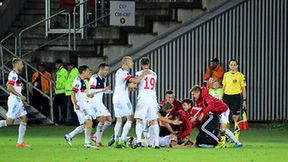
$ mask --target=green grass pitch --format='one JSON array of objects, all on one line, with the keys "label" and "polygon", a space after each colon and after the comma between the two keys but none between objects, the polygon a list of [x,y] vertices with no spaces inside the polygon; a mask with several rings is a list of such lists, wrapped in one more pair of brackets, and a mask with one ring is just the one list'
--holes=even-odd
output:
[{"label": "green grass pitch", "polygon": [[[252,128],[247,131],[241,133],[241,141],[244,145],[244,148],[236,149],[232,148],[226,149],[173,149],[161,148],[159,151],[152,148],[120,149],[105,147],[98,150],[94,149],[87,149],[83,148],[84,137],[83,134],[79,135],[73,139],[73,148],[68,147],[63,137],[65,133],[67,133],[76,127],[60,126],[29,126],[27,130],[25,141],[33,146],[32,151],[27,148],[16,148],[15,145],[17,137],[18,127],[15,126],[11,127],[0,128],[0,162],[83,162],[164,162],[233,162],[288,162],[288,128],[278,129],[272,129],[265,126],[260,128]],[[114,127],[110,127],[108,131],[104,133],[104,143],[107,143]],[[195,128],[190,138],[193,140],[198,132]],[[132,128],[131,134],[134,134],[134,126]]]}]

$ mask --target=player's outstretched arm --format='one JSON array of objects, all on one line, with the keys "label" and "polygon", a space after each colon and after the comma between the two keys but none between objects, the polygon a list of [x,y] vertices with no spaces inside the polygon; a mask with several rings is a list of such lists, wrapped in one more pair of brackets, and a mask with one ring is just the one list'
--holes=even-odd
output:
[{"label": "player's outstretched arm", "polygon": [[142,74],[138,77],[128,79],[130,80],[128,81],[136,84],[138,84],[141,80],[142,79],[147,75],[150,74],[150,71],[148,70],[143,70]]},{"label": "player's outstretched arm", "polygon": [[16,91],[11,84],[7,84],[7,90],[10,92],[14,95],[18,97],[22,100],[26,100],[26,97],[16,92]]}]

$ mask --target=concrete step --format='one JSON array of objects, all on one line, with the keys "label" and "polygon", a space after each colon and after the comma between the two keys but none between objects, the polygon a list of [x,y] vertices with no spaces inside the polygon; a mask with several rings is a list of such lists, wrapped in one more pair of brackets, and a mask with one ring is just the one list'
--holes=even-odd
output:
[{"label": "concrete step", "polygon": [[16,21],[25,22],[27,22],[31,25],[41,20],[45,19],[45,16],[43,15],[19,15],[18,17],[17,15]]},{"label": "concrete step", "polygon": [[153,23],[153,33],[157,33],[158,35],[166,32],[173,27],[175,27],[181,24],[181,22],[175,21],[156,21],[154,22]]},{"label": "concrete step", "polygon": [[122,57],[127,54],[127,53],[133,49],[132,46],[133,45],[111,45],[109,46],[104,46],[103,49],[103,56],[106,57],[109,62],[113,62],[113,61],[118,59]]},{"label": "concrete step", "polygon": [[[33,15],[31,14],[36,15],[45,15],[45,8],[44,10],[42,9],[24,9],[20,11],[20,14],[24,14],[28,15],[26,14]],[[54,14],[60,11],[57,9],[53,9],[50,11],[52,16]]]},{"label": "concrete step", "polygon": [[120,39],[120,29],[117,27],[95,27],[97,28],[92,28],[89,33],[89,37],[97,39]]},{"label": "concrete step", "polygon": [[97,71],[98,69],[99,64],[104,63],[102,62],[107,62],[107,58],[105,57],[97,57],[93,56],[95,57],[91,56],[87,57],[83,56],[80,55],[78,58],[78,64],[81,65],[86,65],[90,67],[93,71]]},{"label": "concrete step", "polygon": [[151,33],[145,34],[133,33],[129,33],[128,36],[128,44],[133,46],[133,48],[136,48],[146,43],[154,38],[157,34],[149,34]]},{"label": "concrete step", "polygon": [[[25,3],[24,5],[24,9],[41,9],[45,10],[45,1],[38,1],[40,2],[34,1],[36,2]],[[60,3],[58,2],[53,2],[50,4],[50,8],[53,9],[58,9],[60,12]]]}]

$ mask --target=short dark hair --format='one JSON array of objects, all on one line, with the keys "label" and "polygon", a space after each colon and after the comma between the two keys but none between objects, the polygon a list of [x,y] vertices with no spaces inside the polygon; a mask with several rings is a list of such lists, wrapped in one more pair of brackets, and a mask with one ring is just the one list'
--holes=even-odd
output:
[{"label": "short dark hair", "polygon": [[80,74],[81,74],[88,69],[90,68],[86,65],[83,65],[79,67],[78,70]]},{"label": "short dark hair", "polygon": [[19,58],[14,57],[13,59],[12,57],[12,64],[13,66],[19,62],[21,61],[23,61]]},{"label": "short dark hair", "polygon": [[195,85],[195,87],[194,85],[190,91],[191,92],[200,92],[201,91],[201,87],[199,85]]},{"label": "short dark hair", "polygon": [[164,93],[167,94],[171,94],[169,95],[174,94],[174,91],[172,90],[168,90]]},{"label": "short dark hair", "polygon": [[75,67],[77,65],[73,62],[71,62],[67,64],[67,66],[71,66]]},{"label": "short dark hair", "polygon": [[110,66],[106,63],[102,63],[98,66],[98,70],[102,69],[106,67],[108,67]]},{"label": "short dark hair", "polygon": [[181,118],[179,112],[177,112],[173,114],[172,118],[174,119],[179,118],[181,121]]},{"label": "short dark hair", "polygon": [[187,99],[183,99],[181,103],[183,104],[186,103],[192,105],[193,103],[191,99],[185,98]]},{"label": "short dark hair", "polygon": [[173,109],[173,105],[171,103],[167,102],[165,102],[162,106],[163,111],[164,110],[168,110]]},{"label": "short dark hair", "polygon": [[219,63],[219,59],[217,58],[215,58],[210,61],[212,62]]},{"label": "short dark hair", "polygon": [[236,59],[232,59],[229,61],[229,65],[231,62],[236,62],[237,66],[238,65],[238,61]]},{"label": "short dark hair", "polygon": [[141,60],[141,65],[149,65],[150,63],[150,61],[148,57],[142,57]]},{"label": "short dark hair", "polygon": [[61,64],[62,66],[63,62],[61,59],[58,59],[54,62],[57,64]]}]

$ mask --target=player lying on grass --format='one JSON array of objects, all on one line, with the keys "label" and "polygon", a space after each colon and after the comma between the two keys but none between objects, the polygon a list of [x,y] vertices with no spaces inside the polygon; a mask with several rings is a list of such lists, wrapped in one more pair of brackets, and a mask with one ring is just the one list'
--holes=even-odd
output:
[{"label": "player lying on grass", "polygon": [[91,140],[95,142],[97,147],[103,147],[102,140],[103,132],[111,125],[112,119],[111,114],[104,104],[103,103],[103,94],[105,93],[109,93],[110,88],[107,84],[106,76],[108,75],[109,71],[109,65],[105,63],[103,63],[99,65],[97,74],[92,75],[89,81],[89,84],[90,88],[89,93],[93,94],[93,96],[90,100],[89,102],[90,108],[94,110],[95,114],[96,119],[97,117],[98,124],[96,129],[96,133],[92,136]]},{"label": "player lying on grass", "polygon": [[[178,143],[177,136],[172,134],[163,137],[159,137],[159,145],[160,147],[173,148],[192,148],[196,146],[192,143],[194,142],[189,141],[189,139],[187,136],[181,145],[179,144]],[[129,146],[134,149],[138,147],[136,138],[134,137],[128,137],[127,140],[128,147]],[[143,139],[142,140],[142,147],[153,147],[153,145],[151,143],[150,139],[145,138]]]},{"label": "player lying on grass", "polygon": [[[168,123],[176,123],[176,124],[182,123],[182,124],[180,124],[180,131],[178,135],[176,134],[172,134],[166,135],[162,137],[158,135],[159,142],[159,146],[162,147],[182,148],[191,148],[195,146],[193,144],[190,140],[189,142],[189,138],[190,134],[185,134],[186,125],[184,123],[186,122],[181,121],[183,117],[184,116],[181,117],[180,113],[176,112],[172,117],[170,121],[170,119],[165,119],[161,120],[164,121]],[[141,146],[144,147],[154,147],[155,145],[154,138],[155,140],[155,134],[150,134],[147,138],[141,139]],[[130,147],[135,148],[139,147],[138,140],[138,139],[135,141],[134,137],[131,137],[127,139],[127,142]],[[172,105],[170,103],[166,103],[163,105],[165,109],[165,104],[167,104],[171,105],[171,109],[172,109]],[[184,119],[187,120],[189,124],[189,120],[188,119]],[[180,139],[177,137],[181,137]]]},{"label": "player lying on grass", "polygon": [[26,127],[28,119],[26,118],[27,112],[24,107],[23,101],[26,100],[26,97],[22,95],[21,90],[22,92],[22,84],[19,73],[22,71],[23,67],[23,62],[18,58],[13,58],[12,62],[13,68],[13,70],[9,73],[7,85],[7,89],[10,93],[9,97],[8,98],[8,111],[6,115],[8,119],[4,120],[0,120],[0,127],[2,127],[9,126],[14,124],[15,119],[20,118],[20,123],[18,133],[18,140],[16,146],[17,147],[30,147],[30,145],[26,144],[23,140],[26,131]]},{"label": "player lying on grass", "polygon": [[229,122],[229,109],[227,105],[220,100],[211,96],[208,92],[208,88],[198,86],[194,86],[191,90],[191,96],[193,97],[194,101],[194,105],[200,107],[198,106],[203,107],[203,111],[202,111],[200,116],[198,117],[197,118],[198,122],[202,120],[204,116],[208,115],[209,113],[213,113],[217,115],[219,117],[220,123],[220,135],[221,135],[217,148],[221,148],[225,147],[226,139],[225,135],[226,135],[232,139],[234,143],[234,147],[241,147],[243,146],[236,138],[232,132],[228,129],[226,127]]},{"label": "player lying on grass", "polygon": [[86,93],[87,89],[87,88],[84,80],[88,78],[89,79],[91,75],[91,71],[88,66],[84,65],[83,65],[79,67],[79,76],[74,80],[73,85],[71,96],[71,99],[74,106],[74,110],[77,115],[80,125],[74,130],[68,134],[64,136],[65,139],[70,146],[72,146],[72,137],[82,132],[84,127],[85,138],[84,147],[87,148],[95,148],[95,146],[91,145],[90,140],[93,122],[92,124],[92,116],[94,116],[94,112],[92,110],[89,106],[87,101],[87,97],[92,97],[92,95]]}]

